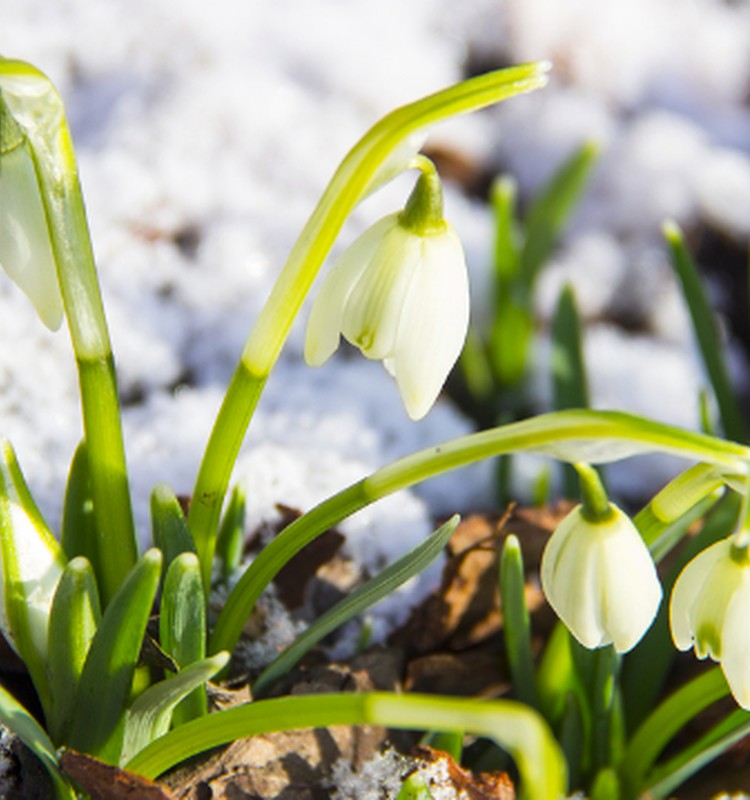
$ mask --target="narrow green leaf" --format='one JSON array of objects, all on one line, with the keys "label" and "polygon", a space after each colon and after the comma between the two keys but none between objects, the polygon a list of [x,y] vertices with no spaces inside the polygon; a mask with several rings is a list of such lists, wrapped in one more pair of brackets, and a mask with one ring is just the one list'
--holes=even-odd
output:
[{"label": "narrow green leaf", "polygon": [[[206,636],[206,604],[199,561],[194,553],[183,553],[176,558],[169,567],[164,583],[160,608],[160,641],[162,649],[183,669],[205,658]],[[206,690],[199,686],[195,692],[185,699],[175,711],[174,718],[176,725],[207,713]]]},{"label": "narrow green leaf", "polygon": [[748,440],[748,428],[731,384],[717,329],[715,316],[704,290],[697,268],[687,247],[681,229],[673,222],[668,222],[662,227],[670,249],[671,263],[680,282],[691,319],[693,328],[707,373],[716,398],[723,429],[728,438],[743,442]]},{"label": "narrow green leaf", "polygon": [[206,749],[262,732],[341,725],[375,724],[393,728],[450,730],[463,729],[470,733],[491,738],[514,759],[521,778],[520,800],[559,800],[566,792],[566,769],[561,752],[545,722],[535,711],[512,701],[460,698],[428,695],[377,693],[362,694],[348,693],[285,697],[259,701],[221,711],[175,729],[150,745],[129,762],[129,769],[144,776],[154,778],[181,761]]},{"label": "narrow green leaf", "polygon": [[403,783],[396,800],[433,800],[433,797],[425,780],[418,771],[408,776]]},{"label": "narrow green leaf", "polygon": [[42,517],[28,488],[12,447],[8,440],[0,436],[0,548],[2,572],[2,583],[0,624],[7,639],[25,663],[44,708],[48,710],[50,698],[46,667],[48,655],[48,622],[53,595],[66,562],[64,553]]},{"label": "narrow green leaf", "polygon": [[593,782],[590,796],[592,800],[621,800],[621,792],[619,779],[615,770],[609,767],[605,767],[598,772],[595,777]]},{"label": "narrow green leaf", "polygon": [[71,463],[65,492],[61,533],[61,543],[69,560],[82,555],[91,563],[96,574],[98,561],[96,519],[93,506],[93,497],[91,479],[85,442],[81,442],[77,448]]},{"label": "narrow green leaf", "polygon": [[519,303],[512,297],[506,295],[498,302],[488,344],[491,363],[495,377],[500,386],[509,387],[519,383],[526,373],[534,325],[533,317],[530,309]]},{"label": "narrow green leaf", "polygon": [[460,518],[456,515],[432,533],[430,537],[349,595],[321,616],[263,671],[254,684],[253,691],[255,696],[261,696],[265,690],[289,670],[316,644],[332,631],[387,596],[408,580],[425,569],[443,550],[458,524]]},{"label": "narrow green leaf", "polygon": [[541,268],[551,253],[556,239],[569,218],[585,187],[594,163],[598,155],[598,145],[593,142],[586,142],[562,165],[542,191],[533,201],[525,221],[525,238],[521,256],[521,267],[520,276],[526,285],[529,296]]},{"label": "narrow green leaf", "polygon": [[509,666],[516,698],[534,708],[540,707],[535,682],[535,671],[532,653],[530,620],[525,595],[525,579],[523,559],[520,543],[517,537],[511,533],[506,539],[501,553],[499,571],[499,581],[501,605],[503,616],[503,632]]},{"label": "narrow green leaf", "polygon": [[509,175],[503,175],[496,179],[492,185],[490,197],[495,220],[495,249],[494,258],[495,280],[497,293],[496,304],[501,300],[518,276],[520,267],[520,225],[516,211],[518,189],[515,179]]},{"label": "narrow green leaf", "polygon": [[665,798],[671,796],[674,790],[684,783],[699,770],[724,753],[734,744],[747,736],[750,731],[750,713],[743,709],[736,709],[689,747],[677,755],[672,757],[667,763],[656,768],[646,781],[646,790],[651,798]]},{"label": "narrow green leaf", "polygon": [[553,629],[539,663],[536,684],[542,713],[555,729],[560,731],[560,739],[574,777],[588,771],[590,767],[590,753],[587,744],[591,739],[593,727],[593,716],[589,697],[581,682],[580,671],[575,663],[573,654],[576,644],[563,623],[558,622]]},{"label": "narrow green leaf", "polygon": [[562,714],[559,725],[558,740],[563,751],[569,772],[570,787],[580,786],[582,781],[582,775],[589,771],[591,756],[587,747],[588,730],[585,723],[591,718],[587,707],[583,708],[580,694],[571,691],[565,696]]},{"label": "narrow green leaf", "polygon": [[[560,293],[551,327],[551,368],[555,409],[585,408],[589,407],[589,392],[583,352],[581,323],[572,286],[566,285]],[[578,480],[573,470],[567,464],[564,468],[564,495],[569,498],[577,497]]]},{"label": "narrow green leaf", "polygon": [[16,735],[42,763],[50,775],[54,786],[57,800],[76,800],[76,794],[64,778],[58,767],[55,748],[44,730],[30,713],[0,684],[0,722]]},{"label": "narrow green leaf", "polygon": [[152,489],[151,500],[152,532],[154,545],[162,552],[164,560],[163,569],[165,573],[174,559],[182,553],[187,552],[195,552],[195,547],[188,527],[187,521],[177,498],[172,489],[167,484],[159,484]]},{"label": "narrow green leaf", "polygon": [[75,699],[79,681],[88,652],[101,618],[99,598],[93,570],[88,560],[81,555],[69,562],[64,570],[53,599],[49,624],[49,660],[48,664],[51,698],[47,724],[55,741],[62,742],[67,738],[69,727],[76,712]]},{"label": "narrow green leaf", "polygon": [[729,694],[729,689],[719,667],[713,667],[677,690],[659,705],[631,737],[619,767],[619,771],[626,797],[639,797],[645,786],[646,778],[660,754],[675,734],[699,713],[717,700]]},{"label": "narrow green leaf", "polygon": [[75,702],[77,712],[71,727],[69,746],[113,764],[118,762],[121,748],[126,708],[129,702],[133,678],[148,620],[159,583],[162,557],[159,551],[153,548],[141,557],[107,607],[92,643],[81,676]]},{"label": "narrow green leaf", "polygon": [[461,354],[459,364],[464,384],[472,402],[481,408],[483,404],[491,402],[495,389],[492,368],[484,344],[478,331],[470,326],[465,344]]},{"label": "narrow green leaf", "polygon": [[460,763],[463,753],[464,735],[464,731],[452,731],[448,732],[434,731],[429,731],[422,737],[422,743],[432,748],[449,754],[456,763]]},{"label": "narrow green leaf", "polygon": [[243,486],[236,484],[232,492],[220,526],[217,541],[217,555],[222,563],[222,572],[224,577],[228,577],[236,571],[241,561],[244,543],[246,512],[246,492]]},{"label": "narrow green leaf", "polygon": [[124,766],[145,747],[168,731],[174,708],[197,688],[202,686],[226,666],[230,658],[229,653],[224,652],[192,664],[174,676],[166,679],[146,689],[135,701],[127,713],[126,717],[120,765]]}]

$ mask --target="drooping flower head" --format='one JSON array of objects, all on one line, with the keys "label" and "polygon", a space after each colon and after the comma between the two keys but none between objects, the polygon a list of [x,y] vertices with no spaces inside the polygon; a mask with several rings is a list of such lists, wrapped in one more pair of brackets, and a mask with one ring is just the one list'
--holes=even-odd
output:
[{"label": "drooping flower head", "polygon": [[467,333],[469,313],[469,292],[464,253],[457,235],[442,215],[442,192],[434,168],[422,173],[404,211],[383,218],[362,234],[336,261],[323,284],[311,311],[305,345],[305,360],[312,366],[322,365],[337,350],[341,334],[368,358],[382,361],[389,373],[395,377],[406,411],[412,419],[420,419],[430,410],[461,350]]},{"label": "drooping flower head", "polygon": [[746,547],[738,547],[733,536],[715,543],[704,550],[686,565],[678,577],[673,590],[670,606],[670,622],[673,640],[679,650],[688,650],[692,645],[698,658],[710,657],[719,662],[735,699],[743,708],[750,709],[750,626],[748,620],[750,613],[750,556]]},{"label": "drooping flower head", "polygon": [[52,330],[57,329],[62,321],[63,309],[53,253],[43,204],[37,159],[44,158],[54,160],[52,144],[62,120],[61,103],[51,84],[36,70],[29,69],[0,76],[0,266],[33,303],[42,321]]},{"label": "drooping flower head", "polygon": [[577,506],[562,520],[547,543],[541,562],[541,583],[549,603],[577,640],[586,647],[595,649],[612,643],[617,652],[626,652],[636,645],[651,625],[660,604],[662,591],[652,558],[639,532],[628,516],[615,505],[605,500],[593,513],[584,493],[584,504]]}]

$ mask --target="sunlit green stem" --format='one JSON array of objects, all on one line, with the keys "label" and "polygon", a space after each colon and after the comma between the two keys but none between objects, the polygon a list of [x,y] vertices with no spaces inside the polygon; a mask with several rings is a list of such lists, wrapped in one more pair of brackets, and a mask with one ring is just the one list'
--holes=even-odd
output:
[{"label": "sunlit green stem", "polygon": [[136,560],[137,550],[128,484],[113,360],[72,144],[59,97],[46,77],[28,63],[0,60],[0,76],[8,106],[28,137],[55,260],[59,285],[79,373],[84,433],[89,461],[99,542],[99,585],[104,603],[111,598]]},{"label": "sunlit green stem", "polygon": [[260,732],[339,725],[373,724],[406,729],[452,729],[460,725],[473,734],[491,738],[514,758],[521,777],[519,798],[526,800],[559,800],[566,790],[566,774],[564,762],[558,747],[542,718],[527,707],[511,701],[480,700],[411,694],[403,695],[384,693],[340,693],[334,694],[290,697],[259,701],[219,712],[181,726],[145,748],[127,764],[128,769],[153,778],[186,758],[203,750]]},{"label": "sunlit green stem", "polygon": [[578,463],[574,465],[579,477],[582,513],[587,520],[593,523],[605,523],[613,517],[613,512],[603,485],[597,471],[587,464]]},{"label": "sunlit green stem", "polygon": [[265,587],[291,556],[327,529],[369,504],[392,493],[451,470],[491,457],[522,450],[571,462],[602,463],[645,452],[663,452],[713,464],[732,474],[746,474],[750,448],[702,434],[686,431],[627,414],[612,412],[570,410],[548,414],[452,440],[418,452],[392,463],[323,502],[295,521],[261,551],[232,591],[218,619],[212,639],[211,652],[234,649],[247,616]]},{"label": "sunlit green stem", "polygon": [[471,112],[517,94],[544,86],[548,64],[530,64],[490,73],[467,81],[391,112],[373,127],[345,157],[300,235],[252,330],[209,439],[194,491],[189,517],[189,524],[201,562],[205,582],[209,579],[221,507],[238,453],[266,380],[277,359],[300,308],[347,217],[362,198],[409,166],[421,142],[410,141],[424,128],[452,116]]}]

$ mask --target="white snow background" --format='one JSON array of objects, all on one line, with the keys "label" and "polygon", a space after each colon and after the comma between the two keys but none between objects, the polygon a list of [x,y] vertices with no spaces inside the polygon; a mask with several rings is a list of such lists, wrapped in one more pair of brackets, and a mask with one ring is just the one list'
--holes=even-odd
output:
[{"label": "white snow background", "polygon": [[[548,57],[556,65],[549,88],[435,129],[430,141],[448,146],[483,168],[511,169],[527,197],[577,145],[594,136],[604,148],[592,184],[538,290],[539,319],[547,320],[562,282],[573,280],[588,325],[585,344],[595,407],[627,409],[690,428],[698,425],[697,392],[704,381],[659,231],[664,217],[710,225],[744,244],[750,233],[750,2],[710,0],[416,0],[244,0],[2,0],[0,54],[33,62],[53,78],[68,108],[125,406],[124,424],[135,509],[144,547],[148,540],[148,495],[155,482],[166,481],[178,492],[189,494],[215,412],[246,336],[297,234],[340,159],[369,126],[392,108],[463,78],[468,64],[493,66]],[[303,313],[262,400],[236,471],[248,488],[252,523],[273,517],[276,501],[304,509],[402,454],[472,430],[450,403],[441,402],[417,425],[406,418],[394,384],[379,364],[341,356],[317,371],[302,363]],[[3,277],[0,282],[0,431],[11,438],[35,496],[52,527],[58,526],[66,470],[81,433],[75,373],[66,331],[46,333],[25,298]],[[482,464],[380,502],[344,524],[349,551],[370,566],[381,566],[420,541],[432,528],[433,515],[493,506],[491,468]],[[488,208],[448,184],[445,210],[466,244],[478,316],[487,283],[492,234]],[[411,182],[402,178],[361,205],[341,237],[336,251],[367,225],[403,205]],[[612,470],[614,488],[656,491],[676,465],[653,458],[638,469]],[[624,306],[638,311],[644,333],[626,334],[607,319]],[[537,363],[540,406],[549,393],[543,345]],[[398,617],[406,608],[404,594],[390,605]]]}]

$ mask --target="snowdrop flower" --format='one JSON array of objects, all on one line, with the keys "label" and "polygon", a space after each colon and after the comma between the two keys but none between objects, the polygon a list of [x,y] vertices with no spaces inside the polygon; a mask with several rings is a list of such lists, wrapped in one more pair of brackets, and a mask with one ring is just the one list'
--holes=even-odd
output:
[{"label": "snowdrop flower", "polygon": [[463,249],[455,232],[443,218],[441,188],[434,167],[427,168],[419,162],[424,170],[404,210],[384,218],[363,233],[336,261],[322,286],[311,311],[305,345],[305,360],[312,366],[323,365],[338,348],[341,334],[368,358],[383,361],[385,367],[395,378],[407,413],[414,420],[422,418],[431,408],[462,349],[468,328],[469,308],[468,280]]},{"label": "snowdrop flower", "polygon": [[48,80],[31,68],[13,62],[17,69],[0,75],[0,266],[28,297],[46,326],[55,331],[62,321],[63,309],[54,258],[43,204],[36,160],[52,161],[54,168],[59,168],[53,146],[62,122],[61,100]]},{"label": "snowdrop flower", "polygon": [[697,556],[682,570],[675,584],[670,605],[670,622],[673,640],[678,649],[686,650],[693,646],[697,657],[702,659],[708,656],[719,662],[734,697],[743,708],[750,709],[750,626],[748,620],[750,613],[750,555],[746,547],[739,547],[731,536],[708,547]]},{"label": "snowdrop flower", "polygon": [[636,527],[626,514],[613,504],[607,502],[603,509],[593,513],[587,504],[584,492],[584,503],[576,507],[563,519],[547,543],[541,562],[541,582],[549,603],[577,640],[586,647],[595,648],[612,644],[617,652],[624,653],[635,646],[651,625],[661,601],[662,591],[652,558]]}]

